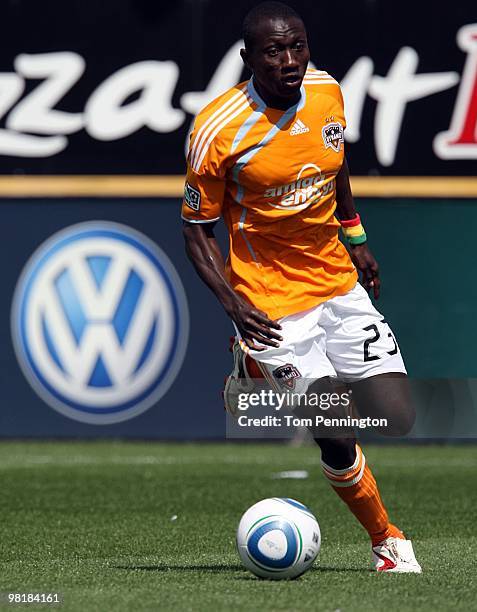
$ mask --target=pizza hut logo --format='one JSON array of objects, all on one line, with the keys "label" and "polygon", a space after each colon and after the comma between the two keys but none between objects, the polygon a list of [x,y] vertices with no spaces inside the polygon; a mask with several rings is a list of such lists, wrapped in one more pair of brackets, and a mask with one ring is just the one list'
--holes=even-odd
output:
[{"label": "pizza hut logo", "polygon": [[[12,72],[0,71],[0,155],[24,158],[48,158],[65,150],[76,133],[84,131],[91,140],[109,142],[123,139],[145,128],[160,134],[167,134],[178,130],[221,92],[226,91],[242,79],[243,65],[239,52],[244,42],[239,40],[229,48],[204,88],[198,91],[176,91],[177,82],[181,82],[181,65],[172,59],[160,61],[151,58],[121,66],[99,83],[80,82],[88,68],[85,57],[67,50],[44,53],[19,53],[14,57]],[[347,112],[346,142],[355,143],[365,138],[373,143],[377,162],[389,168],[395,163],[400,137],[411,138],[404,122],[408,105],[458,86],[450,125],[446,131],[441,131],[434,136],[433,146],[436,157],[443,160],[477,160],[477,22],[461,26],[457,33],[457,45],[466,56],[462,74],[455,70],[419,72],[420,57],[418,51],[408,46],[402,46],[392,60],[386,74],[377,74],[374,58],[365,55],[357,57],[340,80]],[[343,127],[331,119],[322,129],[324,146],[339,152],[343,140]],[[72,109],[62,100],[78,85],[87,89],[88,95],[83,108]],[[373,132],[363,129],[368,97],[376,103]],[[428,114],[422,119],[435,125],[435,118]]]},{"label": "pizza hut logo", "polygon": [[281,366],[273,371],[273,375],[279,382],[281,386],[286,386],[288,389],[293,390],[295,389],[295,379],[300,378],[301,375],[297,368],[290,364],[286,364]]},{"label": "pizza hut logo", "polygon": [[332,148],[335,152],[339,153],[341,145],[344,141],[344,133],[343,126],[338,122],[330,123],[322,128],[322,135],[325,147],[326,148]]}]

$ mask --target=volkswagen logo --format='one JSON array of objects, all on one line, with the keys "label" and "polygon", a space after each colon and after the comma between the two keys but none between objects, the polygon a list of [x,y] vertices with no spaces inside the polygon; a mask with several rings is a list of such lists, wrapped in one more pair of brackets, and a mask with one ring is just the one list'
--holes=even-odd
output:
[{"label": "volkswagen logo", "polygon": [[75,420],[93,424],[112,424],[129,419],[145,411],[165,394],[178,374],[185,354],[189,328],[189,319],[184,289],[174,267],[164,252],[142,234],[126,226],[108,222],[88,222],[68,227],[51,237],[39,247],[27,263],[16,287],[12,309],[12,332],[17,358],[28,381],[42,399],[60,413]]}]

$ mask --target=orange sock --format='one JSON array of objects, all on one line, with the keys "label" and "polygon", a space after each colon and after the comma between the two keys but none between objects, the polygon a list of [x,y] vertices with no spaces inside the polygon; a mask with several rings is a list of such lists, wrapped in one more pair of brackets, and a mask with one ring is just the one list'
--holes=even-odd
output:
[{"label": "orange sock", "polygon": [[390,536],[404,539],[405,537],[399,529],[388,521],[388,515],[380,496],[376,482],[362,452],[360,447],[356,444],[356,459],[353,465],[348,468],[338,470],[330,467],[322,461],[323,473],[337,493],[367,531],[371,538],[373,547]]}]

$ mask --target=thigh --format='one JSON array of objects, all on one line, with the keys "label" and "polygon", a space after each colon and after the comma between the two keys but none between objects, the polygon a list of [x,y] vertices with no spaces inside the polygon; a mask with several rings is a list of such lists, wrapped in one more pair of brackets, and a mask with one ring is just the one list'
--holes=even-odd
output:
[{"label": "thigh", "polygon": [[375,375],[394,372],[406,374],[406,370],[397,341],[389,325],[382,314],[374,307],[368,295],[361,285],[357,284],[355,288],[345,295],[334,298],[327,303],[324,317],[327,340],[327,355],[337,374],[340,379],[347,382],[359,381]]},{"label": "thigh", "polygon": [[242,341],[241,346],[257,363],[265,377],[276,390],[293,390],[301,393],[306,391],[311,383],[324,377],[336,376],[336,373],[326,353],[326,331],[318,325],[319,318],[322,306],[313,309],[286,317],[279,321],[282,327],[281,334],[283,338],[279,347],[268,347],[264,350],[260,351],[248,349]]}]

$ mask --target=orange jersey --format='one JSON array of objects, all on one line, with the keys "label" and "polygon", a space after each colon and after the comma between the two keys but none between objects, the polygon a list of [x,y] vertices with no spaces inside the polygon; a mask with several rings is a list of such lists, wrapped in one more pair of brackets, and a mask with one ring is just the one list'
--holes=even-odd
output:
[{"label": "orange jersey", "polygon": [[303,82],[300,102],[286,111],[267,107],[254,88],[252,80],[239,84],[214,100],[198,114],[191,137],[182,218],[193,223],[213,222],[223,217],[230,235],[230,251],[226,266],[228,278],[235,291],[274,319],[309,309],[337,295],[343,295],[356,284],[357,273],[345,248],[338,238],[339,223],[335,217],[336,176],[343,163],[345,121],[342,96],[338,83],[324,71],[308,70]]}]

